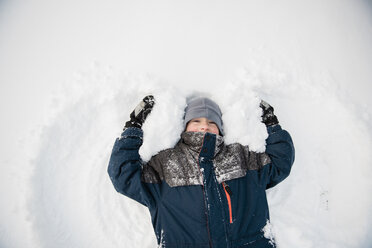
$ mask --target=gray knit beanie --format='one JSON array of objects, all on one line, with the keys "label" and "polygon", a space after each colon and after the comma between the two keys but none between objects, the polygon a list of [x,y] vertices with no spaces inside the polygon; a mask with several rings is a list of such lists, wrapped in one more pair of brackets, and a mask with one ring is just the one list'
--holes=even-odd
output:
[{"label": "gray knit beanie", "polygon": [[213,101],[208,98],[204,97],[195,97],[197,98],[192,98],[187,101],[187,106],[185,110],[184,125],[186,126],[189,121],[195,118],[199,118],[204,117],[216,123],[219,129],[220,133],[220,135],[224,135],[223,129],[222,114],[220,109],[218,105]]}]

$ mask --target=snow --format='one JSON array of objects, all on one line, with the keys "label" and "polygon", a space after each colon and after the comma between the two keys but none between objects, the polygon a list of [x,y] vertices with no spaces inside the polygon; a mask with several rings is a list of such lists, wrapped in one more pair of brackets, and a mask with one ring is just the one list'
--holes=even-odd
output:
[{"label": "snow", "polygon": [[260,97],[273,105],[282,127],[291,133],[296,149],[296,160],[290,176],[276,187],[268,191],[271,219],[270,228],[279,247],[371,247],[372,201],[371,121],[370,98],[372,73],[370,67],[372,61],[371,6],[361,1],[332,0],[328,1],[235,1],[188,1],[176,3],[164,0],[144,3],[132,3],[128,1],[66,1],[61,2],[35,1],[3,1],[0,10],[0,51],[1,125],[0,240],[0,247],[156,247],[148,211],[141,205],[116,193],[106,172],[111,149],[131,111],[146,94],[155,94],[156,106],[144,126],[144,142],[140,154],[146,160],[159,151],[175,144],[182,129],[182,117],[186,97],[193,92],[207,93],[222,107],[227,143],[238,141],[258,151],[263,150],[267,133],[259,121],[260,111],[258,107]]},{"label": "snow", "polygon": [[272,229],[272,226],[270,222],[268,220],[262,231],[264,232],[264,237],[270,240],[270,244],[274,245],[275,243],[275,235]]}]

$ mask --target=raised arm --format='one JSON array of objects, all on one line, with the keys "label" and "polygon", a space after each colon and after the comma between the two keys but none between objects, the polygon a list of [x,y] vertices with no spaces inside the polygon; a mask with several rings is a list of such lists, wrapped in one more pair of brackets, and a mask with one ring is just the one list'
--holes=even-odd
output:
[{"label": "raised arm", "polygon": [[289,174],[295,158],[295,151],[294,147],[293,142],[289,133],[281,128],[277,118],[274,114],[274,108],[267,103],[263,101],[261,103],[261,107],[263,110],[263,114],[262,118],[267,128],[269,135],[266,141],[266,145],[267,144],[265,153],[270,157],[271,162],[263,166],[262,170],[265,176],[266,188],[270,188],[276,185],[287,177]]},{"label": "raised arm", "polygon": [[147,116],[152,110],[154,103],[154,99],[152,96],[148,96],[143,99],[130,116],[130,121],[126,122],[124,130],[120,138],[116,139],[109,162],[108,173],[114,186],[117,191],[129,197],[146,206],[149,206],[155,204],[154,197],[154,185],[142,182],[142,161],[139,154],[139,149],[143,141],[143,132],[141,127]]}]

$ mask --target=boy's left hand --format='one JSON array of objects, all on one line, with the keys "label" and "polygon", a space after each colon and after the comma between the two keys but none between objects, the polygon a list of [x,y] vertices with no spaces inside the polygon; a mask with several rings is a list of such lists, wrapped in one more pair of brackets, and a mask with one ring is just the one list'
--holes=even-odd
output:
[{"label": "boy's left hand", "polygon": [[277,118],[274,113],[274,109],[271,105],[266,102],[262,100],[261,101],[260,106],[262,109],[263,110],[262,121],[267,127],[278,124],[279,122]]}]

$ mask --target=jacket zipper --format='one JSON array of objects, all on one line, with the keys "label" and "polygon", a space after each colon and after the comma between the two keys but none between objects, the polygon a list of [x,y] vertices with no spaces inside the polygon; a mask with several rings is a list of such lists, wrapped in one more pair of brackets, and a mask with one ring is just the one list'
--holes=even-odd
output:
[{"label": "jacket zipper", "polygon": [[[203,172],[201,171],[201,167],[199,162],[201,150],[199,152],[197,163],[202,180],[202,187],[204,202],[205,208],[206,224],[208,236],[209,242],[209,246],[212,248],[212,239],[210,234],[209,223],[207,210],[208,208],[208,204],[206,198],[205,191],[206,191],[205,187],[204,178]],[[204,140],[205,136],[204,134],[202,144],[204,144]]]},{"label": "jacket zipper", "polygon": [[232,211],[231,200],[232,192],[229,186],[224,182],[222,184],[225,192],[228,204],[229,211],[229,215],[230,223],[233,223],[232,215]]}]

